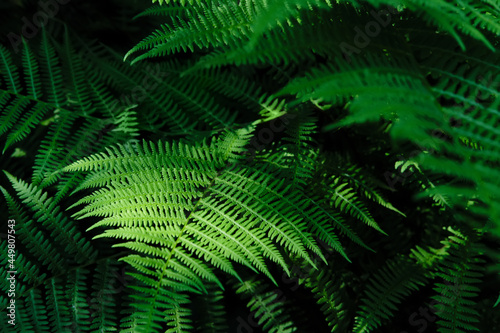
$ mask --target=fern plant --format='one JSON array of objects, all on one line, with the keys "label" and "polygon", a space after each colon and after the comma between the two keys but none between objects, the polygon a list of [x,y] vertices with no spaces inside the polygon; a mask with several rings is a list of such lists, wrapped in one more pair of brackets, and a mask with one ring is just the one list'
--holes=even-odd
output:
[{"label": "fern plant", "polygon": [[139,1],[110,2],[109,14],[98,1],[88,1],[62,5],[56,17],[35,36],[26,36],[26,25],[39,23],[31,13],[44,11],[43,6],[31,0],[0,5],[12,13],[24,13],[25,20],[5,20],[2,36],[18,31],[23,37],[20,54],[10,49],[8,37],[0,46],[0,123],[2,211],[6,217],[2,232],[0,312],[2,332],[403,332],[431,330],[439,332],[500,331],[498,303],[500,215],[499,152],[499,59],[500,5],[492,0],[378,0],[356,1],[304,0],[190,0],[154,1],[149,10]]}]

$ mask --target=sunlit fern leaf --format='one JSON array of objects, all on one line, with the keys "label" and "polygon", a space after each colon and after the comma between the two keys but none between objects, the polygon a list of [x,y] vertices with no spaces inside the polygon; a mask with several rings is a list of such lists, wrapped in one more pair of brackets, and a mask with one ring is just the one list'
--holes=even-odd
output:
[{"label": "sunlit fern leaf", "polygon": [[247,149],[246,147],[253,135],[256,127],[251,125],[244,128],[241,128],[235,131],[231,131],[227,130],[221,139],[217,143],[217,149],[223,154],[221,158],[231,164],[235,163],[249,157],[246,156]]},{"label": "sunlit fern leaf", "polygon": [[211,281],[221,286],[213,268],[238,277],[231,260],[262,272],[274,281],[263,259],[274,261],[287,273],[288,268],[279,249],[282,248],[310,262],[308,251],[313,251],[321,257],[321,253],[312,237],[312,233],[345,256],[332,228],[327,226],[330,220],[328,215],[317,206],[311,206],[307,200],[301,201],[299,192],[290,195],[289,190],[264,169],[249,169],[239,166],[228,167],[226,151],[235,149],[232,145],[220,145],[217,140],[210,145],[205,144],[163,143],[155,144],[147,142],[127,149],[123,146],[107,149],[107,152],[87,157],[67,167],[67,171],[91,171],[90,175],[79,188],[105,187],[78,201],[78,204],[87,204],[77,214],[80,218],[93,216],[104,217],[90,228],[108,227],[99,237],[111,237],[126,240],[116,246],[124,246],[140,254],[122,258],[141,273],[133,276],[153,287],[152,292],[162,293],[162,288],[169,286],[179,289],[201,292],[205,290],[204,281]]}]

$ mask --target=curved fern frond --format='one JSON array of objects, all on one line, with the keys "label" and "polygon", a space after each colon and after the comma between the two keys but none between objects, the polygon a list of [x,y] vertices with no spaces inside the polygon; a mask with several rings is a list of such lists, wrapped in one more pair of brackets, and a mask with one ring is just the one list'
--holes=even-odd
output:
[{"label": "curved fern frond", "polygon": [[[81,217],[104,214],[109,217],[93,227],[104,225],[130,226],[133,233],[135,225],[166,227],[173,228],[165,230],[166,235],[170,232],[178,237],[187,237],[185,246],[193,252],[193,243],[187,233],[194,232],[202,225],[216,232],[221,232],[221,236],[209,235],[212,243],[207,246],[211,250],[228,236],[238,243],[243,242],[240,249],[232,248],[232,257],[240,256],[245,252],[250,255],[251,261],[261,262],[260,267],[264,267],[257,249],[263,250],[266,256],[284,265],[282,258],[271,243],[263,238],[264,234],[253,227],[254,222],[248,219],[244,222],[227,209],[235,204],[254,214],[259,214],[255,209],[243,202],[234,201],[228,194],[236,190],[230,185],[235,181],[226,181],[221,175],[218,180],[216,168],[221,166],[215,156],[208,155],[208,146],[199,147],[180,144],[171,146],[144,144],[143,148],[137,145],[137,152],[142,161],[137,160],[136,154],[132,155],[123,148],[108,151],[108,155],[97,155],[70,166],[65,170],[86,170],[104,166],[106,171],[100,172],[83,184],[82,188],[91,186],[108,184],[114,186],[106,191],[101,190],[87,198],[80,200],[80,203],[92,202],[79,212]],[[145,190],[150,193],[141,197],[136,195],[134,201],[128,212],[120,208],[122,200],[130,200],[129,191],[126,180],[129,176],[142,178],[148,173],[151,180],[158,179],[152,183],[132,187],[140,191]],[[141,201],[150,206],[147,210],[156,213],[150,217],[141,213]],[[285,236],[282,230],[269,221],[270,233]],[[128,169],[133,172],[125,178],[119,173],[122,168]],[[161,159],[164,165],[161,169],[155,168],[152,162]],[[191,211],[192,224],[184,215],[184,210]],[[137,163],[154,168],[147,171],[139,172],[142,167]],[[164,191],[171,193],[172,197],[157,196]],[[215,207],[215,201],[223,200],[227,203]],[[156,242],[146,234],[141,237],[150,242]],[[116,180],[125,181],[121,186],[112,185]],[[245,233],[230,231],[233,225]],[[208,187],[209,192],[195,190],[201,188]],[[122,234],[128,240],[133,234]],[[182,238],[170,245],[175,247]],[[113,202],[117,204],[114,209],[109,206]],[[208,257],[210,261],[215,264],[214,257]],[[231,223],[220,225],[223,220]],[[176,252],[174,256],[179,256],[182,252]],[[173,256],[167,251],[164,255]],[[182,166],[184,171],[177,169]],[[159,205],[164,207],[159,211]],[[106,207],[107,213],[102,210]],[[235,274],[231,268],[230,273]],[[131,221],[123,224],[127,220]]]},{"label": "curved fern frond", "polygon": [[208,3],[200,2],[187,13],[187,19],[177,18],[171,25],[167,24],[163,25],[150,36],[145,39],[133,48],[126,54],[125,59],[135,52],[146,49],[151,49],[145,53],[135,58],[132,62],[133,63],[145,58],[167,55],[173,52],[185,51],[189,48],[192,52],[195,47],[204,48],[209,46],[214,47],[233,44],[241,38],[248,38],[251,30],[249,17],[253,15],[253,7],[246,7],[240,6],[232,1],[217,3]]},{"label": "curved fern frond", "polygon": [[[124,258],[142,271],[151,274],[162,266],[163,259],[171,273],[162,272],[171,279],[179,279],[189,285],[201,287],[199,278],[217,281],[210,267],[198,261],[197,257],[202,258],[212,265],[236,276],[236,272],[225,259],[230,259],[258,269],[272,279],[262,259],[267,258],[277,263],[287,272],[288,268],[276,244],[309,261],[306,249],[320,253],[309,230],[318,229],[322,211],[312,212],[295,197],[288,195],[289,187],[282,188],[282,182],[271,178],[266,172],[239,167],[223,168],[225,162],[206,145],[145,143],[141,146],[132,147],[130,151],[123,147],[108,149],[106,153],[91,156],[66,167],[66,171],[93,171],[92,175],[78,188],[105,187],[80,200],[77,204],[88,204],[76,214],[81,218],[101,215],[104,219],[90,227],[116,227],[105,231],[100,237],[112,237],[129,240],[121,245],[148,256],[142,258],[134,255]],[[331,230],[327,228],[320,236],[342,253],[342,249]]]}]

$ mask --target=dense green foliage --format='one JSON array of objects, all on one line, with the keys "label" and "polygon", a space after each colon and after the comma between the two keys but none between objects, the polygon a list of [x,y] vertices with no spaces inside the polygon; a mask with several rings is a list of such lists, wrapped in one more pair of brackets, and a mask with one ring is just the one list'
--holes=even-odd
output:
[{"label": "dense green foliage", "polygon": [[[370,0],[364,1],[298,0],[204,0],[49,1],[14,0],[0,3],[0,122],[2,217],[0,332],[395,332],[500,332],[499,293],[500,265],[500,3],[495,0]],[[10,300],[16,300],[15,320],[8,317]],[[15,268],[15,291],[11,286],[11,266]]]}]

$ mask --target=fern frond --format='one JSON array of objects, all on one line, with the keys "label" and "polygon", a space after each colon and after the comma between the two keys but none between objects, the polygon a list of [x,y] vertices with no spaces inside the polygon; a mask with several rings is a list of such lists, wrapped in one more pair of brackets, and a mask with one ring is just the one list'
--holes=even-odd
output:
[{"label": "fern frond", "polygon": [[191,328],[189,315],[191,310],[185,306],[190,302],[187,296],[182,293],[188,290],[195,292],[200,292],[182,284],[183,283],[176,284],[164,277],[166,267],[163,264],[163,269],[150,277],[148,275],[139,273],[129,273],[141,284],[129,286],[134,292],[130,297],[132,298],[130,314],[122,320],[121,327],[121,332],[159,332],[162,328],[161,323],[167,322],[169,327],[169,332],[175,332],[181,330],[188,330]]},{"label": "fern frond", "polygon": [[207,286],[207,294],[196,296],[197,298],[193,302],[196,306],[192,313],[199,312],[196,317],[200,318],[198,322],[194,322],[194,326],[200,329],[204,332],[211,333],[222,333],[227,332],[229,328],[227,325],[225,307],[223,303],[224,299],[224,293],[214,284]]},{"label": "fern frond", "polygon": [[366,198],[376,203],[401,215],[405,217],[405,214],[396,208],[379,192],[373,179],[364,169],[358,166],[345,162],[341,163],[350,165],[343,170],[340,170],[340,178],[345,180],[355,189],[362,195]]},{"label": "fern frond", "polygon": [[476,326],[479,321],[479,312],[473,307],[477,304],[473,299],[478,296],[480,289],[474,285],[481,282],[484,260],[477,258],[477,251],[473,242],[454,230],[450,229],[455,235],[455,242],[451,244],[452,249],[450,254],[441,264],[437,276],[443,279],[444,283],[436,282],[434,290],[440,294],[432,298],[439,302],[435,307],[436,313],[441,319],[437,323],[439,327],[437,332],[444,333],[474,331],[478,331]]},{"label": "fern frond", "polygon": [[39,290],[35,289],[29,291],[26,297],[25,305],[26,307],[26,312],[37,329],[44,331],[49,331],[49,323],[47,315],[47,310],[43,304],[43,299],[41,294]]},{"label": "fern frond", "polygon": [[23,39],[23,54],[22,58],[25,80],[27,87],[27,92],[29,96],[36,100],[41,100],[43,93],[41,89],[41,81],[38,62],[34,55],[28,46],[28,45]]},{"label": "fern frond", "polygon": [[115,297],[118,293],[119,289],[117,289],[116,276],[118,276],[118,265],[114,260],[108,259],[99,261],[95,270],[91,296],[90,305],[91,317],[92,323],[90,327],[91,330],[97,330],[101,332],[116,331],[118,326],[117,323],[117,312],[115,308]]},{"label": "fern frond", "polygon": [[[86,204],[76,215],[80,218],[102,215],[102,220],[90,228],[102,226],[117,228],[104,231],[100,237],[122,238],[129,241],[120,245],[146,255],[145,257],[133,255],[123,258],[143,273],[156,276],[163,265],[162,275],[173,281],[181,281],[185,284],[203,290],[202,280],[218,281],[211,266],[219,268],[232,275],[237,276],[228,259],[254,267],[273,280],[264,262],[264,258],[274,261],[287,273],[288,268],[280,251],[280,247],[310,262],[308,249],[322,255],[312,236],[311,230],[345,256],[342,248],[331,228],[320,224],[330,221],[321,210],[308,208],[307,201],[300,203],[299,193],[289,195],[290,187],[283,187],[281,180],[274,180],[263,170],[246,168],[236,165],[226,169],[227,146],[221,146],[215,141],[210,147],[205,144],[162,143],[156,144],[145,142],[128,150],[122,146],[107,149],[107,153],[93,155],[66,167],[64,171],[94,171],[79,188],[105,187],[78,201],[75,205]],[[209,265],[199,261],[198,257],[204,259]],[[216,149],[223,148],[222,155]]]},{"label": "fern frond", "polygon": [[458,34],[458,30],[482,42],[494,52],[495,48],[487,38],[486,38],[481,30],[488,30],[496,34],[500,33],[500,10],[498,6],[489,1],[465,0],[456,2],[444,0],[433,1],[411,0],[405,4],[410,9],[417,12],[423,12],[423,17],[435,24],[440,28],[450,33],[455,39],[464,51],[466,47],[462,39]]},{"label": "fern frond", "polygon": [[238,6],[234,1],[219,3],[200,3],[187,13],[187,19],[174,19],[172,25],[164,24],[150,36],[134,47],[126,54],[125,59],[135,52],[146,49],[151,49],[145,53],[135,58],[132,62],[133,63],[145,58],[167,55],[173,52],[185,51],[189,48],[192,52],[195,47],[203,48],[206,47],[215,47],[223,45],[233,44],[239,39],[250,35],[250,24],[249,17],[253,14],[249,7]]},{"label": "fern frond", "polygon": [[3,45],[0,45],[0,60],[1,58],[0,67],[3,81],[8,91],[12,91],[14,94],[18,94],[22,93],[22,88],[21,84],[19,80],[19,73],[17,68],[14,64],[11,54]]},{"label": "fern frond", "polygon": [[55,121],[51,123],[48,135],[41,143],[39,152],[36,157],[32,180],[33,184],[39,185],[43,182],[44,184],[50,184],[51,182],[47,177],[62,166],[65,166],[64,161],[67,160],[67,150],[60,148],[63,147],[70,136],[70,129],[77,117],[74,113],[61,110],[55,117]]},{"label": "fern frond", "polygon": [[284,0],[286,1],[268,3],[264,1],[255,1],[255,5],[257,14],[252,23],[252,34],[249,42],[246,47],[247,50],[254,48],[257,42],[265,32],[278,26],[282,26],[287,21],[289,25],[292,18],[297,17],[300,10],[316,8],[330,8],[331,4],[330,1],[320,0]]},{"label": "fern frond", "polygon": [[245,156],[244,154],[247,150],[245,146],[249,143],[253,133],[255,130],[255,126],[248,126],[248,127],[239,129],[235,131],[226,131],[222,137],[219,140],[217,144],[217,149],[221,154],[221,159],[231,164],[242,160]]},{"label": "fern frond", "polygon": [[155,5],[151,7],[136,15],[133,19],[136,19],[140,17],[147,16],[162,16],[171,17],[178,16],[182,13],[184,13],[190,9],[190,8],[181,4],[180,6],[176,6],[172,5],[168,6],[164,5],[159,4],[161,5]]},{"label": "fern frond", "polygon": [[92,105],[91,92],[86,81],[86,74],[84,64],[80,56],[75,50],[72,44],[70,34],[66,28],[65,34],[65,38],[62,52],[63,56],[64,73],[67,77],[67,82],[69,82],[69,88],[71,92],[68,97],[70,103],[76,106],[80,110],[82,115],[86,116],[92,113],[96,110]]},{"label": "fern frond", "polygon": [[67,105],[63,94],[63,76],[54,50],[44,31],[38,59],[24,41],[22,59],[25,86],[28,91],[25,96],[19,78],[17,66],[13,62],[9,52],[4,47],[0,48],[2,72],[4,76],[5,86],[0,86],[0,95],[1,117],[0,134],[8,133],[7,138],[3,152],[13,144],[25,138],[42,120],[51,110],[55,110]]},{"label": "fern frond", "polygon": [[29,185],[23,181],[17,180],[15,177],[4,171],[15,189],[18,193],[19,197],[29,208],[33,210],[34,215],[34,219],[40,223],[49,230],[54,238],[58,243],[68,254],[77,256],[79,263],[89,261],[96,255],[95,251],[87,240],[77,231],[75,226],[68,223],[62,212],[60,212],[58,207],[53,204],[51,198],[47,198],[47,194],[32,184]]},{"label": "fern frond", "polygon": [[275,153],[270,158],[272,162],[282,166],[282,172],[290,181],[293,187],[303,188],[313,176],[316,152],[313,145],[312,135],[316,133],[316,124],[317,120],[309,114],[304,114],[300,113],[292,113],[293,119],[287,121],[283,143]]},{"label": "fern frond", "polygon": [[346,213],[358,219],[382,233],[383,234],[387,234],[379,227],[377,222],[373,218],[364,204],[359,199],[356,192],[346,183],[341,182],[339,178],[331,180],[333,181],[327,184],[328,189],[326,193],[327,198],[332,201],[334,205],[337,209]]},{"label": "fern frond", "polygon": [[49,318],[51,319],[51,326],[53,330],[60,332],[70,329],[71,324],[70,317],[70,307],[66,300],[66,294],[64,280],[60,278],[54,278],[49,280],[49,282],[45,284],[46,289],[47,299],[46,303],[47,305]]},{"label": "fern frond", "polygon": [[69,301],[69,318],[71,318],[72,326],[72,330],[89,330],[90,320],[90,313],[88,309],[89,306],[86,299],[87,291],[86,280],[89,274],[89,271],[83,268],[77,268],[69,272],[70,273],[66,281],[65,292]]},{"label": "fern frond", "polygon": [[42,71],[42,83],[47,89],[46,97],[48,102],[58,108],[66,106],[66,100],[63,94],[63,78],[62,71],[55,49],[48,39],[47,32],[43,30],[40,50],[40,54]]},{"label": "fern frond", "polygon": [[166,331],[168,333],[174,333],[189,332],[193,327],[191,324],[191,319],[188,317],[191,315],[191,311],[187,306],[190,302],[188,298],[182,295],[177,294],[175,298],[175,302],[170,303],[169,307],[166,309],[167,319],[167,323],[171,328]]},{"label": "fern frond", "polygon": [[375,273],[369,284],[365,290],[361,308],[355,320],[355,325],[353,331],[357,333],[366,332],[371,332],[392,316],[396,308],[395,304],[400,303],[402,299],[425,284],[427,279],[423,271],[416,265],[411,262],[403,256],[387,261],[385,265]]},{"label": "fern frond", "polygon": [[331,332],[339,332],[348,331],[347,309],[348,297],[344,291],[345,286],[340,275],[334,274],[327,268],[324,268],[320,270],[315,270],[305,278],[305,286],[310,289],[321,308],[322,313],[323,313],[328,324],[331,328]]},{"label": "fern frond", "polygon": [[237,294],[242,294],[242,297],[249,299],[247,306],[253,313],[253,318],[257,319],[257,323],[267,332],[280,332],[287,333],[296,332],[296,328],[292,320],[286,311],[284,310],[286,305],[285,298],[281,299],[280,290],[273,290],[266,284],[261,281],[257,281],[254,279],[245,279],[244,282],[233,284]]},{"label": "fern frond", "polygon": [[[339,27],[339,22],[334,19],[326,12],[320,15],[313,11],[301,12],[300,18],[291,18],[292,23],[281,29],[276,28],[265,34],[266,38],[260,38],[252,49],[245,48],[247,40],[241,40],[235,45],[216,49],[207,55],[203,56],[189,71],[196,70],[202,68],[220,67],[226,65],[269,64],[287,65],[291,63],[300,63],[305,60],[315,61],[317,55],[335,54],[339,52],[338,46],[343,40],[329,32],[346,28]],[[343,8],[338,10],[347,16],[356,16]]]},{"label": "fern frond", "polygon": [[46,265],[49,270],[56,272],[62,272],[67,263],[65,258],[61,256],[61,255],[54,245],[48,240],[42,231],[37,228],[36,224],[28,218],[28,214],[14,198],[1,186],[0,189],[5,197],[10,211],[12,215],[17,221],[17,235],[18,237],[29,252],[33,255],[44,265]]}]

